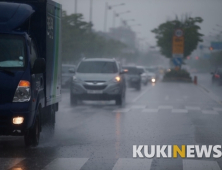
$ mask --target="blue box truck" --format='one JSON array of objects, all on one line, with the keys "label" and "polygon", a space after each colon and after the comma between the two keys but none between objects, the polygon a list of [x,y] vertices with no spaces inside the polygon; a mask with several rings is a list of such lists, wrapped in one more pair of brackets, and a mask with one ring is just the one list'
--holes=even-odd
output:
[{"label": "blue box truck", "polygon": [[55,123],[55,113],[58,109],[59,103],[61,99],[61,30],[61,24],[62,10],[61,5],[50,0],[10,0],[4,1],[0,0],[0,136],[24,136],[24,141],[26,146],[37,146],[39,142],[40,133],[44,124],[48,124],[53,134]]}]

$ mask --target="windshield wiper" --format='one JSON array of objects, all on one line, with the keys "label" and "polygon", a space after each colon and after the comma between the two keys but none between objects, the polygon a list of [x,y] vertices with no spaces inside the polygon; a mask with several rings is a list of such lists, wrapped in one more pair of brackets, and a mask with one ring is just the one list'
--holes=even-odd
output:
[{"label": "windshield wiper", "polygon": [[14,76],[14,72],[13,72],[2,67],[0,67],[0,71],[1,71],[8,74],[13,74]]}]

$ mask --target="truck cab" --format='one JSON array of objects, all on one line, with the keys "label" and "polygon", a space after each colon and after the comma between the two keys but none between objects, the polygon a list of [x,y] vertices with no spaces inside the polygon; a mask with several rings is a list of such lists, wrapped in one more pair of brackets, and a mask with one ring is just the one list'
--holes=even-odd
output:
[{"label": "truck cab", "polygon": [[1,0],[0,3],[0,82],[0,135],[24,136],[25,146],[38,146],[40,134],[43,124],[49,124],[53,132],[55,124],[55,112],[58,111],[58,104],[61,99],[61,47],[60,43],[61,37],[60,33],[61,31],[61,5],[49,0],[29,0],[31,1],[21,0],[9,1],[5,2]]}]

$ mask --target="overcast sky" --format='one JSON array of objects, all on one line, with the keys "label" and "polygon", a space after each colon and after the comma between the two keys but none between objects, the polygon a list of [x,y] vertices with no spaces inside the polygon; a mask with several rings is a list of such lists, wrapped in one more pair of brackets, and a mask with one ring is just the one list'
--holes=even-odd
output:
[{"label": "overcast sky", "polygon": [[[192,17],[200,16],[205,20],[201,25],[201,33],[208,35],[210,34],[216,34],[219,30],[222,31],[222,0],[93,0],[93,10],[92,21],[94,25],[94,29],[98,31],[103,31],[104,27],[104,22],[105,4],[107,1],[109,5],[114,5],[122,3],[126,4],[123,6],[116,7],[108,11],[107,24],[107,30],[112,27],[113,19],[113,10],[117,12],[124,12],[130,9],[131,13],[121,15],[120,17],[116,19],[116,26],[120,26],[120,18],[127,20],[130,19],[135,19],[135,22],[129,22],[130,25],[137,24],[141,24],[141,26],[133,26],[132,29],[139,34],[136,35],[141,38],[145,38],[151,45],[155,45],[156,43],[154,36],[150,31],[155,28],[159,25],[167,20],[174,19],[176,14],[180,17],[185,14],[189,14]],[[77,12],[84,14],[84,21],[89,21],[90,0],[78,0],[78,5]],[[67,10],[68,14],[74,13],[74,0],[55,0],[63,5],[63,10]],[[216,25],[219,23],[220,27]]]}]

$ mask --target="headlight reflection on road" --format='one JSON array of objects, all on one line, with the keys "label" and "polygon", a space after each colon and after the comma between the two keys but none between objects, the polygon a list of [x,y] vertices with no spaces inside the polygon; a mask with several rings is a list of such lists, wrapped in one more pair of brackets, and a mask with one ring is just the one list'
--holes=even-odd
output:
[{"label": "headlight reflection on road", "polygon": [[117,112],[116,115],[115,119],[116,121],[116,130],[115,128],[116,132],[116,139],[115,144],[116,154],[116,158],[119,158],[120,142],[120,136],[121,134],[120,129],[120,125],[121,121],[120,123],[121,116],[120,112]]},{"label": "headlight reflection on road", "polygon": [[11,170],[22,170],[24,169],[20,168],[16,167],[18,168],[14,168]]}]

